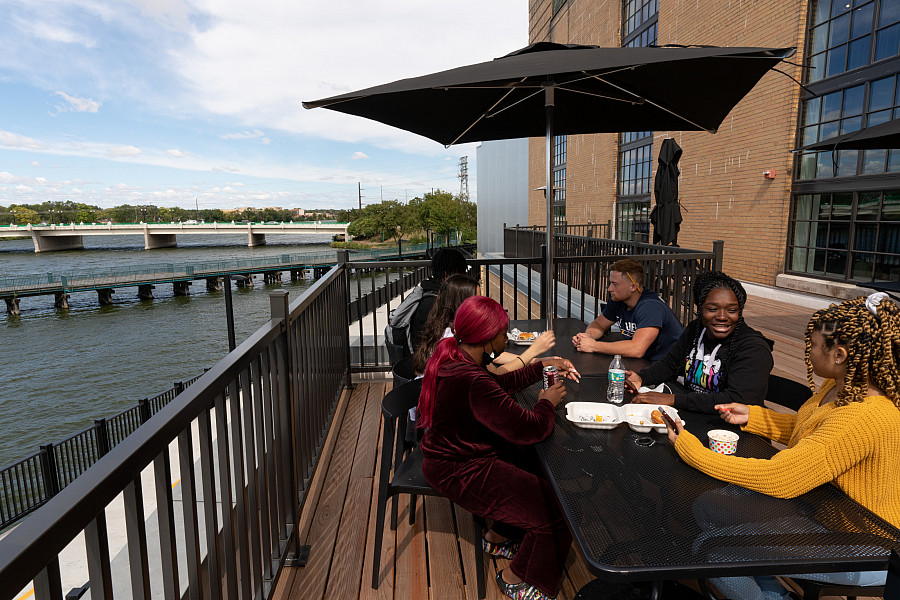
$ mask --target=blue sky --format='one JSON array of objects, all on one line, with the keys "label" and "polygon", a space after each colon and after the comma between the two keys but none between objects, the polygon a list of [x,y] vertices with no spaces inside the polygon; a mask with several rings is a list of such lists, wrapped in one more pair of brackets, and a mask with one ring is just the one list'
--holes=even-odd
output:
[{"label": "blue sky", "polygon": [[405,0],[0,0],[0,205],[69,200],[106,207],[124,204],[217,208],[273,206],[311,208],[356,206],[358,181],[362,183],[364,202],[412,198],[434,188],[458,191],[458,157],[469,156],[469,191],[475,198],[475,144],[444,149],[439,143],[374,122],[322,109],[304,110],[299,102],[498,57],[527,44],[527,2],[523,0],[428,2]]}]

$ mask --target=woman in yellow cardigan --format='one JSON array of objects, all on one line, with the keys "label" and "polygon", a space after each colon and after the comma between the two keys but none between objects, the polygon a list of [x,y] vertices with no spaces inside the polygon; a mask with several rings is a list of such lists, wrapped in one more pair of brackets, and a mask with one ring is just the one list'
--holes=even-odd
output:
[{"label": "woman in yellow cardigan", "polygon": [[[697,437],[684,430],[679,423],[667,433],[683,461],[712,476],[775,497],[792,498],[828,482],[894,526],[900,528],[900,480],[896,476],[896,459],[900,454],[900,309],[884,293],[854,299],[816,312],[808,324],[806,334],[806,356],[809,384],[814,390],[813,373],[827,380],[796,414],[779,413],[765,408],[734,403],[715,406],[724,420],[788,446],[768,460],[749,459],[712,453]],[[731,600],[773,600],[790,597],[773,577],[731,577],[711,580]],[[859,585],[884,585],[885,572],[807,574],[803,578]]]}]

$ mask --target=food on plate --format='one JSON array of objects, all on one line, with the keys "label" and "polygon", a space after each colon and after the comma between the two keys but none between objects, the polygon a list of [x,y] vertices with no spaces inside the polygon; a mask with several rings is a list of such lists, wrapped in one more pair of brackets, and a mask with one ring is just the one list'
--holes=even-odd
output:
[{"label": "food on plate", "polygon": [[518,335],[518,339],[523,341],[532,340],[536,338],[536,334],[529,332],[522,332]]},{"label": "food on plate", "polygon": [[664,420],[661,411],[657,409],[651,412],[651,419],[654,424],[664,424]]}]

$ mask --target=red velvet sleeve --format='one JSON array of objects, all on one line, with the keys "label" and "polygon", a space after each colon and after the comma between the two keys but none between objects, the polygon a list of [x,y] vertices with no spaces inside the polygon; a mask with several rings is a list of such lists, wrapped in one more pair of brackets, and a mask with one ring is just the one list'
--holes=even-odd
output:
[{"label": "red velvet sleeve", "polygon": [[542,441],[551,434],[555,421],[555,409],[548,400],[540,399],[531,411],[524,408],[502,387],[508,384],[514,389],[516,385],[524,386],[534,382],[534,374],[540,370],[540,364],[519,370],[524,372],[515,377],[516,370],[495,378],[486,373],[479,375],[471,385],[469,402],[473,416],[485,426],[508,442],[520,445],[528,445]]},{"label": "red velvet sleeve", "polygon": [[521,369],[515,369],[499,375],[494,376],[501,388],[512,394],[516,393],[539,380],[542,375],[542,365],[541,361],[537,361]]}]

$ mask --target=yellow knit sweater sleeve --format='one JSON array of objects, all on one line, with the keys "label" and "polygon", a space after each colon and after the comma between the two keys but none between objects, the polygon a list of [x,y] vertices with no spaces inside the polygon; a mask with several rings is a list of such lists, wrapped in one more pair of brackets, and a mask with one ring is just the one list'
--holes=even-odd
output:
[{"label": "yellow knit sweater sleeve", "polygon": [[684,430],[678,437],[675,446],[682,459],[692,466],[716,478],[776,497],[792,498],[833,480],[858,464],[873,452],[885,423],[889,421],[879,409],[862,403],[854,403],[836,410],[832,410],[817,423],[814,429],[792,447],[779,452],[769,459],[744,458],[718,454],[705,447],[698,438]]},{"label": "yellow knit sweater sleeve", "polygon": [[793,413],[781,413],[759,406],[751,405],[748,423],[742,429],[748,432],[766,437],[771,440],[787,445],[794,429],[797,415]]}]

